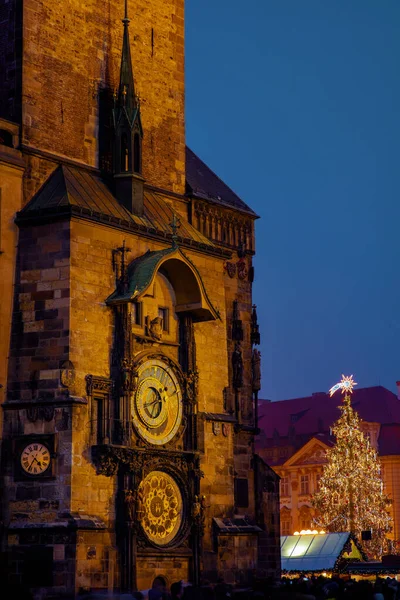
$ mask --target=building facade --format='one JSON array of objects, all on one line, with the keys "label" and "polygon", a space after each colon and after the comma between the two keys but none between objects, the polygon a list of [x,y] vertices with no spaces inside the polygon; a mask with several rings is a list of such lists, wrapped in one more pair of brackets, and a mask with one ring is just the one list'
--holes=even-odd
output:
[{"label": "building facade", "polygon": [[[339,399],[324,393],[316,393],[309,397],[273,402],[260,400],[259,405],[259,417],[260,432],[256,442],[257,451],[280,477],[280,522],[282,535],[290,535],[297,531],[313,529],[312,522],[314,512],[311,503],[311,498],[318,488],[318,483],[323,471],[326,451],[335,443],[330,429],[341,413],[338,408]],[[381,386],[354,390],[352,396],[352,407],[359,413],[361,430],[369,437],[371,444],[377,452],[381,463],[382,477],[385,491],[392,500],[391,512],[393,519],[393,530],[390,536],[398,547],[400,539],[400,400],[396,395]]]},{"label": "building facade", "polygon": [[1,337],[2,450],[1,463],[1,544],[11,581],[35,587],[37,595],[74,595],[86,589],[145,589],[183,579],[199,584],[204,579],[241,583],[280,572],[278,477],[255,453],[254,438],[257,429],[256,398],[260,386],[257,315],[252,300],[255,213],[185,146],[184,107],[184,0],[116,0],[86,3],[24,0],[2,3],[0,117],[1,266],[2,270]]}]

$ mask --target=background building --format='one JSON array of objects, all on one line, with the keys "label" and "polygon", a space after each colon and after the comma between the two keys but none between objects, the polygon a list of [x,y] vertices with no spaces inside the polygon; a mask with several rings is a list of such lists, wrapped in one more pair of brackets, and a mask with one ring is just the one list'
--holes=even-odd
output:
[{"label": "background building", "polygon": [[1,371],[3,426],[1,474],[2,498],[2,546],[13,580],[42,590],[38,595],[72,593],[84,588],[142,589],[183,579],[199,583],[200,577],[240,582],[280,572],[278,478],[254,452],[254,436],[257,428],[255,398],[260,387],[257,316],[252,307],[252,294],[255,214],[185,144],[184,109],[184,0],[129,0],[124,12],[123,0],[105,3],[62,2],[26,0],[2,4],[0,102],[0,177],[2,238]]},{"label": "background building", "polygon": [[[334,444],[334,440],[330,428],[340,415],[338,407],[341,398],[324,393],[315,393],[309,397],[274,402],[259,400],[259,425],[261,430],[256,442],[257,451],[280,477],[280,519],[282,535],[289,535],[304,529],[310,529],[314,512],[311,506],[311,496],[317,490],[325,459],[325,451]],[[385,491],[393,501],[391,509],[393,520],[393,531],[390,537],[394,540],[400,540],[400,400],[392,392],[380,386],[354,390],[352,396],[352,405],[362,421],[361,430],[368,436],[373,447],[377,450],[381,463]]]}]

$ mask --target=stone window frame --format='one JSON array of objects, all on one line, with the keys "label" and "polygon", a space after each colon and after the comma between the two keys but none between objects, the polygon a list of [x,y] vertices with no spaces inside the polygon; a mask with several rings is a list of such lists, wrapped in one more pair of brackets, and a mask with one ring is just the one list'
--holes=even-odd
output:
[{"label": "stone window frame", "polygon": [[290,484],[289,477],[287,476],[283,476],[282,478],[281,476],[280,487],[280,494],[283,498],[285,495],[285,497],[290,495],[289,488]]},{"label": "stone window frame", "polygon": [[309,474],[302,474],[300,477],[300,494],[303,495],[308,495],[310,492],[310,481]]}]

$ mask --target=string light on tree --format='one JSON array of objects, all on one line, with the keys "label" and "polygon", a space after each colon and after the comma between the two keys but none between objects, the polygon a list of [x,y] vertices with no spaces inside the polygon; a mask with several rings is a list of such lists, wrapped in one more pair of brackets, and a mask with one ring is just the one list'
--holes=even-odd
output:
[{"label": "string light on tree", "polygon": [[383,491],[380,465],[376,452],[361,430],[359,416],[353,409],[351,403],[351,394],[356,383],[353,378],[342,375],[342,380],[329,390],[331,397],[339,388],[344,395],[342,403],[339,407],[341,415],[332,428],[337,443],[326,453],[327,462],[320,480],[319,490],[314,494],[312,501],[316,514],[314,521],[316,526],[330,532],[350,531],[361,540],[361,531],[372,530],[372,540],[366,544],[365,550],[371,557],[380,558],[385,549],[388,534],[392,528],[392,519],[388,511],[391,501]]}]

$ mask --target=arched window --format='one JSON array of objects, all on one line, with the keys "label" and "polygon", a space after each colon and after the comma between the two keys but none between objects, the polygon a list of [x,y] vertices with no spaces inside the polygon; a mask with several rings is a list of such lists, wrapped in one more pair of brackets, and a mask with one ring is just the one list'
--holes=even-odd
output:
[{"label": "arched window", "polygon": [[139,134],[136,132],[134,135],[134,169],[133,169],[135,173],[141,173],[141,150],[140,145],[141,147]]},{"label": "arched window", "polygon": [[129,166],[130,159],[129,154],[128,141],[127,134],[123,133],[121,137],[121,164],[120,166],[121,172],[126,172],[130,171]]}]

